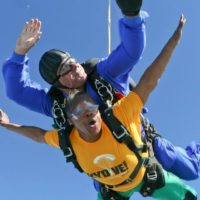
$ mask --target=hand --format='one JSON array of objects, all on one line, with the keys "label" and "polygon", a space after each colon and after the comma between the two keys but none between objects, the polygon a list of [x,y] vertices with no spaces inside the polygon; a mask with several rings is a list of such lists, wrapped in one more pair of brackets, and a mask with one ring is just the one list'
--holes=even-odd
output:
[{"label": "hand", "polygon": [[185,19],[184,15],[181,15],[178,26],[177,27],[174,33],[171,38],[175,43],[176,44],[178,44],[180,41],[182,35],[182,31],[183,27],[184,26],[186,22],[186,17]]},{"label": "hand", "polygon": [[2,126],[10,123],[9,119],[6,113],[4,112],[0,109],[0,125]]},{"label": "hand", "polygon": [[26,23],[21,34],[18,39],[16,43],[16,46],[15,51],[17,54],[24,55],[35,45],[40,38],[42,32],[40,32],[41,26],[41,21],[37,19],[31,19],[30,21],[26,22]]},{"label": "hand", "polygon": [[122,12],[125,16],[129,16],[129,17],[138,15],[141,7],[142,5],[143,0],[116,0],[117,5],[118,5]]}]

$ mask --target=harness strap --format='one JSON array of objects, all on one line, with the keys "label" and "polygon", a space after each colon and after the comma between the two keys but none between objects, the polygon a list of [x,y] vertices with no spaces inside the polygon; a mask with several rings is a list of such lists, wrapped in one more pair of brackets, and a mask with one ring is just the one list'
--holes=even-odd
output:
[{"label": "harness strap", "polygon": [[58,130],[59,138],[59,144],[61,149],[62,149],[64,156],[66,160],[66,162],[72,162],[74,164],[75,168],[76,168],[82,173],[83,171],[81,167],[80,166],[77,161],[76,156],[71,145],[69,135],[70,137],[70,134],[66,134],[65,132],[70,133],[73,127],[71,127],[67,122],[66,129]]},{"label": "harness strap", "polygon": [[164,177],[163,170],[159,164],[155,163],[154,163],[147,166],[146,171],[144,178],[144,183],[140,191],[141,195],[145,197],[150,196],[152,195],[155,190],[160,188],[164,186],[165,185],[165,181]]},{"label": "harness strap", "polygon": [[135,178],[137,175],[140,169],[143,165],[146,166],[149,161],[149,159],[147,158],[141,158],[135,168],[131,175],[130,175],[128,179],[127,179],[121,183],[116,185],[106,185],[105,183],[105,187],[111,189],[116,188],[123,185],[131,183]]},{"label": "harness strap", "polygon": [[150,141],[148,142],[153,143],[155,137],[161,137],[161,136],[156,130],[152,123],[150,123],[150,121],[141,114],[141,121],[143,129],[144,129],[147,141]]},{"label": "harness strap", "polygon": [[49,93],[54,99],[53,103],[52,112],[54,119],[54,121],[57,127],[58,131],[59,141],[59,145],[61,149],[63,152],[65,159],[66,157],[66,162],[72,162],[77,169],[81,172],[83,172],[82,168],[80,166],[77,161],[76,156],[71,145],[69,137],[71,132],[73,128],[74,127],[70,125],[67,120],[67,116],[64,110],[65,106],[65,99],[62,93],[57,89],[53,87],[52,87]]},{"label": "harness strap", "polygon": [[113,114],[113,112],[112,107],[108,107],[108,105],[104,104],[100,106],[100,111],[103,119],[111,131],[116,140],[120,143],[125,143],[130,150],[133,151],[136,156],[138,160],[138,162],[134,170],[128,179],[117,185],[106,185],[107,188],[113,188],[118,187],[125,184],[132,182],[132,181],[137,175],[140,169],[143,165],[147,165],[149,159],[141,156],[140,153],[146,152],[148,150],[146,145],[136,145],[133,140],[129,132]]},{"label": "harness strap", "polygon": [[154,126],[149,122],[148,118],[144,117],[142,113],[140,116],[142,127],[145,134],[145,137],[143,139],[148,148],[149,156],[153,161],[154,159],[154,163],[158,163],[158,161],[156,159],[155,154],[154,156],[153,144],[155,137],[161,137],[161,136],[156,130]]},{"label": "harness strap", "polygon": [[136,145],[133,140],[133,139],[128,131],[121,123],[113,114],[113,112],[112,107],[109,107],[105,104],[104,104],[100,106],[100,111],[103,119],[111,131],[116,140],[121,143],[124,142],[130,150],[134,152],[139,160],[142,158],[140,154],[138,153],[142,153],[147,151],[148,149],[146,145]]},{"label": "harness strap", "polygon": [[121,196],[118,192],[111,190],[107,188],[103,185],[101,183],[100,189],[101,195],[103,198],[103,200],[127,200],[131,199],[129,197],[125,197]]},{"label": "harness strap", "polygon": [[113,87],[108,82],[104,80],[104,78],[99,75],[95,66],[95,70],[92,71],[88,77],[88,80],[93,89],[96,91],[100,98],[101,98],[102,102],[106,103],[108,102],[112,105],[118,101],[118,99],[116,95],[115,96],[115,91]]}]

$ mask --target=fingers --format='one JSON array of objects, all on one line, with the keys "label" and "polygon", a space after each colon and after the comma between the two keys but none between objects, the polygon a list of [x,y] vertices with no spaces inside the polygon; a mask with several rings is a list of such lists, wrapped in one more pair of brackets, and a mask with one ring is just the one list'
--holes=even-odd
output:
[{"label": "fingers", "polygon": [[186,23],[186,19],[184,15],[182,14],[180,18],[181,23],[185,24]]},{"label": "fingers", "polygon": [[42,34],[41,29],[41,24],[42,24],[40,20],[36,18],[34,19],[32,19],[26,22],[22,32],[17,40],[16,45],[15,52],[21,55],[25,55],[35,44],[40,38],[41,34]]},{"label": "fingers", "polygon": [[28,22],[26,22],[23,28],[22,33],[26,32],[28,24]]},{"label": "fingers", "polygon": [[9,122],[9,118],[7,114],[1,109],[0,110],[0,125],[3,126],[4,124],[8,124]]},{"label": "fingers", "polygon": [[184,15],[182,14],[179,20],[178,26],[177,27],[173,35],[172,36],[172,40],[176,43],[174,44],[178,44],[180,41],[182,34],[182,30],[186,22],[186,19]]},{"label": "fingers", "polygon": [[0,109],[0,121],[6,116],[7,117],[6,113],[2,111],[4,110]]},{"label": "fingers", "polygon": [[32,19],[26,22],[22,32],[25,33],[37,34],[42,35],[40,34],[41,26],[42,24],[40,20],[36,18],[37,19]]},{"label": "fingers", "polygon": [[177,30],[181,30],[185,24],[186,23],[186,19],[184,15],[182,14],[180,18],[179,23],[177,29]]},{"label": "fingers", "polygon": [[4,119],[5,114],[1,108],[0,110],[0,123],[2,123]]}]

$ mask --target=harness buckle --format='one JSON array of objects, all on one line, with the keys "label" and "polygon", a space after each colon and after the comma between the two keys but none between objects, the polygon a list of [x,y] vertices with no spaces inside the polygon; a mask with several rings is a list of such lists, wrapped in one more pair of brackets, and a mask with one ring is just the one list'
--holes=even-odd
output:
[{"label": "harness buckle", "polygon": [[73,155],[73,153],[70,147],[66,147],[68,148],[64,150],[64,155],[66,159],[67,159]]},{"label": "harness buckle", "polygon": [[147,175],[147,180],[151,182],[156,182],[157,178],[158,178],[156,170],[152,170],[154,171],[147,172],[146,177]]},{"label": "harness buckle", "polygon": [[132,182],[132,180],[129,176],[129,178],[125,180],[126,184],[128,184]]},{"label": "harness buckle", "polygon": [[126,135],[130,135],[126,132],[128,131],[124,128],[125,127],[121,125],[113,131],[114,136],[119,140],[125,136]]}]

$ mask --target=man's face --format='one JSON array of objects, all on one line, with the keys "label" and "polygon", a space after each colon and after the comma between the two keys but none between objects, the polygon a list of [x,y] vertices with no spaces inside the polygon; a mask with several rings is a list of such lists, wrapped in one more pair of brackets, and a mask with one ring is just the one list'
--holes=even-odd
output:
[{"label": "man's face", "polygon": [[77,89],[80,88],[84,87],[85,83],[87,79],[87,75],[85,72],[84,68],[78,63],[77,63],[75,59],[70,57],[71,58],[63,59],[63,61],[58,69],[57,74],[58,75],[60,76],[59,81],[62,85],[72,89],[77,88]]},{"label": "man's face", "polygon": [[78,129],[79,133],[86,137],[87,138],[97,138],[101,131],[101,125],[102,121],[101,116],[98,109],[98,105],[94,104],[95,103],[91,100],[92,101],[87,100],[79,103],[77,105],[73,111],[71,115],[70,119],[73,125]]}]

